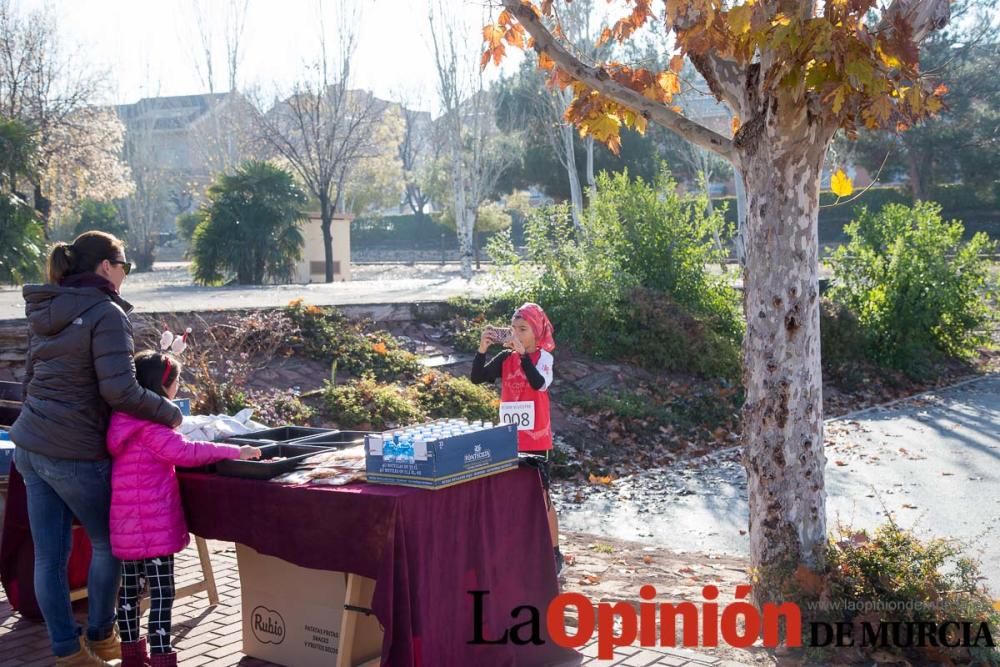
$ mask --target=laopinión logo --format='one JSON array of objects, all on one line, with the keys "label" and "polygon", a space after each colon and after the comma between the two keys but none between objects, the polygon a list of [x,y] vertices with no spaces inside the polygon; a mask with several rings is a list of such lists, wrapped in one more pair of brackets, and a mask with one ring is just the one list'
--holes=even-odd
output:
[{"label": "laopini\u00f3n logo", "polygon": [[276,611],[263,606],[256,606],[252,612],[252,630],[256,639],[262,643],[267,644],[281,644],[285,637],[285,623],[281,615]]},{"label": "laopini\u00f3n logo", "polygon": [[[737,585],[735,595],[737,600],[720,609],[716,602],[719,591],[714,585],[703,586],[702,592],[705,602],[655,603],[656,591],[650,584],[640,587],[639,612],[630,602],[595,603],[580,593],[563,593],[553,599],[545,612],[545,625],[548,635],[554,643],[567,648],[580,648],[591,640],[596,629],[598,640],[598,659],[612,659],[615,648],[632,645],[638,639],[641,647],[676,646],[678,619],[682,622],[682,647],[718,647],[720,636],[725,643],[738,648],[748,648],[760,639],[765,647],[778,647],[779,631],[784,621],[788,647],[802,647],[801,607],[793,602],[763,604],[762,613],[746,600],[753,588],[749,585]],[[967,647],[995,647],[988,623],[954,622],[939,623],[921,622],[861,623],[861,638],[852,635],[854,627],[851,623],[810,622],[807,645],[816,647],[853,645],[902,648],[926,646]],[[484,602],[489,590],[469,590],[473,600],[473,637],[468,644],[543,644],[541,612],[532,605],[520,605],[511,611],[512,625],[495,637],[484,636]],[[571,635],[566,628],[566,613],[571,607],[577,611],[577,627]]]}]

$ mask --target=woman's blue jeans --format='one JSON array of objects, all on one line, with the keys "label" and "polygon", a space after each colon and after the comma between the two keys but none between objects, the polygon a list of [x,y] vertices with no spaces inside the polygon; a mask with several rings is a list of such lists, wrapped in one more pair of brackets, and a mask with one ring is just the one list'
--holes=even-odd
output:
[{"label": "woman's blue jeans", "polygon": [[76,515],[92,543],[92,557],[88,578],[88,638],[96,640],[105,638],[112,632],[116,618],[116,601],[120,578],[120,563],[111,553],[109,522],[111,495],[111,460],[83,461],[54,458],[15,448],[15,465],[25,481],[29,518],[34,547],[34,585],[36,598],[46,623],[55,656],[68,656],[78,651],[81,630],[74,617],[71,605],[67,570],[72,542],[72,519]]}]

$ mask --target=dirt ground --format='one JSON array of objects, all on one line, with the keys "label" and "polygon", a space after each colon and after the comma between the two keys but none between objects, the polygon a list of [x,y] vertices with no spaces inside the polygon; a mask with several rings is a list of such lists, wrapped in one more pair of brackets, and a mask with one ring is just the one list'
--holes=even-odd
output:
[{"label": "dirt ground", "polygon": [[[639,599],[639,588],[648,584],[656,588],[656,602],[690,602],[698,604],[706,601],[701,592],[704,585],[715,585],[720,592],[716,602],[720,609],[735,599],[736,586],[749,583],[747,559],[726,555],[695,552],[677,553],[664,546],[618,540],[583,533],[561,532],[561,550],[567,559],[560,580],[562,592],[579,592],[595,602],[626,602],[636,606]],[[778,665],[778,660],[768,648],[754,647],[744,650],[721,644],[717,647],[689,647],[693,650],[722,659],[755,666]]]}]

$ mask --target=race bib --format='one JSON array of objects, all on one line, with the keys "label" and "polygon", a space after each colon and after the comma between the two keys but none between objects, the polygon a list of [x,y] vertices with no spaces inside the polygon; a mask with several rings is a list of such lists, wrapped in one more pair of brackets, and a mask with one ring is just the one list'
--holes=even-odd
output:
[{"label": "race bib", "polygon": [[521,401],[519,402],[502,402],[500,405],[500,422],[504,425],[511,424],[516,425],[519,431],[529,431],[534,429],[535,421],[535,405],[533,401]]}]

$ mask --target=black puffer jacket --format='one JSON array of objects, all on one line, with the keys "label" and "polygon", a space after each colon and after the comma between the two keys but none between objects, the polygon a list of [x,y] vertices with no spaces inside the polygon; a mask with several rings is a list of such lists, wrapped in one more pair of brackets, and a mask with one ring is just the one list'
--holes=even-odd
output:
[{"label": "black puffer jacket", "polygon": [[111,411],[119,410],[138,417],[170,426],[180,421],[180,410],[167,399],[140,386],[135,377],[133,332],[127,314],[133,309],[127,302],[96,287],[64,287],[34,284],[23,289],[29,326],[29,343],[25,395],[22,411],[12,428],[11,438],[18,447],[52,457],[81,460],[98,460],[108,457],[105,439]]}]

